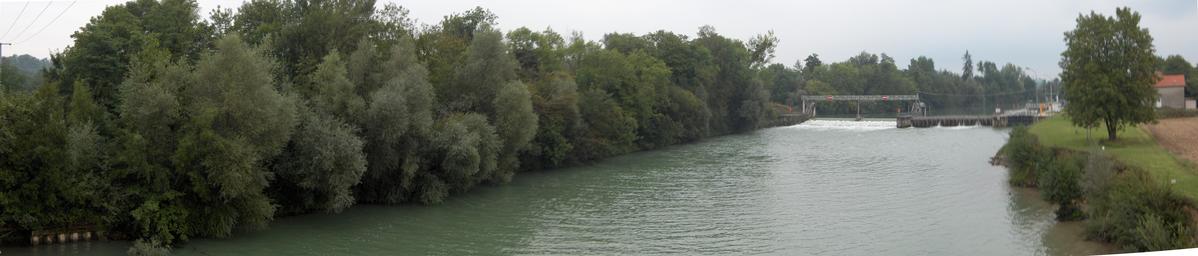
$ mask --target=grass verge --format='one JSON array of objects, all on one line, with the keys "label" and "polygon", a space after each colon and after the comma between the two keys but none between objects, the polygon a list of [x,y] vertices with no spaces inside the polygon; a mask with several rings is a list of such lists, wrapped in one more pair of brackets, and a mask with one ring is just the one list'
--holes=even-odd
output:
[{"label": "grass verge", "polygon": [[[1172,189],[1191,200],[1198,199],[1198,174],[1193,170],[1192,165],[1177,157],[1158,144],[1149,132],[1140,127],[1127,127],[1119,131],[1118,140],[1113,142],[1101,142],[1107,154],[1126,165],[1144,170],[1154,178],[1166,181],[1176,180],[1176,183],[1171,185]],[[1057,116],[1034,124],[1029,129],[1030,133],[1036,135],[1044,146],[1064,148],[1081,151],[1085,151],[1094,143],[1101,141],[1107,137],[1106,129],[1101,126],[1091,130],[1088,140],[1086,129],[1074,126],[1065,116]]]}]

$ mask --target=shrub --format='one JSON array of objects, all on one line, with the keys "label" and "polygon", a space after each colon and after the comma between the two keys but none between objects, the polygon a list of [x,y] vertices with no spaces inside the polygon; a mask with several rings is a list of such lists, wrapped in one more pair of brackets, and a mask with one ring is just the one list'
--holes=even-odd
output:
[{"label": "shrub", "polygon": [[169,248],[165,247],[162,243],[157,240],[145,240],[139,239],[134,242],[132,248],[131,246],[127,252],[127,254],[131,256],[161,256],[170,255]]},{"label": "shrub", "polygon": [[1191,247],[1193,243],[1191,230],[1182,223],[1167,223],[1164,219],[1157,215],[1152,213],[1148,213],[1141,216],[1138,222],[1134,233],[1139,239],[1137,242],[1139,249],[1149,251],[1167,250],[1171,249]]},{"label": "shrub", "polygon": [[1158,118],[1176,118],[1193,117],[1198,116],[1198,111],[1182,109],[1168,108],[1160,108],[1156,110],[1156,114]]},{"label": "shrub", "polygon": [[1195,244],[1191,237],[1193,228],[1190,215],[1184,210],[1188,205],[1187,201],[1168,186],[1150,178],[1147,174],[1137,170],[1125,172],[1114,177],[1106,188],[1095,194],[1087,194],[1088,209],[1087,214],[1091,220],[1086,224],[1089,238],[1110,242],[1120,246],[1127,250],[1143,251],[1185,248]]},{"label": "shrub", "polygon": [[1007,159],[1007,166],[1010,170],[1009,175],[1009,183],[1014,186],[1033,187],[1037,186],[1037,178],[1036,170],[1045,165],[1050,161],[1052,156],[1050,150],[1044,149],[1038,142],[1036,136],[1030,133],[1026,127],[1016,127],[1011,131],[1009,140],[1004,149],[1003,152]]},{"label": "shrub", "polygon": [[1057,217],[1058,220],[1077,220],[1083,217],[1077,207],[1077,201],[1081,199],[1083,191],[1081,184],[1081,165],[1074,157],[1067,155],[1062,155],[1044,164],[1047,168],[1040,169],[1038,183],[1043,198],[1047,201],[1058,204]]}]

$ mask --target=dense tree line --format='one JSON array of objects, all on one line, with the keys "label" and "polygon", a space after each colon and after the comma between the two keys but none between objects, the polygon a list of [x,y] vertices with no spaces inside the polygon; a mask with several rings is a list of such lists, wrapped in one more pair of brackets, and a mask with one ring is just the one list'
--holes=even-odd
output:
[{"label": "dense tree line", "polygon": [[[931,111],[942,113],[985,113],[996,108],[1021,108],[1025,103],[1037,101],[1037,91],[1046,83],[1030,77],[1023,68],[1013,64],[1005,64],[1001,68],[991,61],[974,61],[971,54],[966,52],[963,58],[964,64],[962,74],[936,68],[933,59],[921,56],[910,60],[904,70],[891,56],[863,52],[843,62],[825,63],[815,54],[805,58],[803,68],[787,69],[778,63],[770,67],[762,79],[776,77],[777,70],[789,70],[792,75],[784,76],[770,84],[777,98],[780,89],[796,75],[800,84],[791,87],[804,89],[794,94],[827,95],[845,94],[854,95],[903,95],[918,94]],[[907,103],[887,102],[877,102],[861,105],[862,113],[895,113],[897,108],[905,108]],[[857,107],[850,103],[820,105],[820,113],[854,113]]]},{"label": "dense tree line", "polygon": [[514,29],[505,33],[497,29],[495,15],[481,8],[447,16],[440,23],[417,28],[402,7],[387,5],[377,9],[375,1],[252,1],[236,9],[215,9],[208,19],[201,19],[194,0],[140,0],[109,7],[74,34],[75,45],[53,56],[42,86],[0,95],[0,223],[9,229],[32,230],[88,225],[146,241],[135,248],[171,245],[196,237],[225,237],[235,230],[262,228],[276,216],[319,211],[338,212],[356,203],[435,203],[479,185],[508,182],[516,172],[579,164],[619,154],[693,141],[706,137],[757,129],[773,115],[769,95],[756,75],[778,41],[768,34],[743,43],[704,27],[696,38],[662,31],[642,36],[611,34],[596,43],[574,35],[568,39],[551,30]]},{"label": "dense tree line", "polygon": [[6,92],[19,91],[31,91],[39,85],[43,83],[41,73],[46,68],[50,65],[49,60],[42,59],[26,54],[0,57],[0,86],[0,91]]},{"label": "dense tree line", "polygon": [[610,33],[595,42],[545,29],[498,30],[495,14],[480,8],[449,15],[437,23],[418,27],[401,6],[376,4],[373,0],[267,0],[247,2],[235,10],[218,8],[202,19],[195,0],[138,0],[109,7],[74,34],[74,45],[53,56],[42,83],[30,92],[3,93],[0,103],[0,225],[30,231],[86,224],[148,242],[136,246],[171,245],[196,237],[225,237],[235,230],[261,228],[277,216],[315,212],[338,212],[356,203],[436,203],[480,185],[508,182],[516,172],[582,164],[611,156],[761,128],[803,94],[882,94],[939,93],[927,102],[936,107],[968,106],[979,99],[1010,103],[1026,98],[980,95],[1019,95],[1035,84],[1017,66],[978,62],[978,77],[937,70],[931,60],[920,56],[901,70],[892,57],[863,53],[844,62],[824,63],[814,54],[792,67],[771,63],[778,40],[770,32],[744,41],[723,36],[711,27],[701,27],[695,36],[659,31],[642,35]]}]

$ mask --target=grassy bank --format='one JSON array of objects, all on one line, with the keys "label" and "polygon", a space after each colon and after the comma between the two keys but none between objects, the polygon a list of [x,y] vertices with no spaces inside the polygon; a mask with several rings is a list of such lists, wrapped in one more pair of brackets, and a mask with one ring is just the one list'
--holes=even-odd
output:
[{"label": "grassy bank", "polygon": [[[1169,152],[1157,143],[1150,133],[1139,127],[1127,127],[1120,130],[1118,136],[1120,140],[1113,142],[1104,142],[1100,145],[1105,147],[1104,153],[1118,161],[1131,167],[1147,171],[1153,178],[1169,181],[1175,179],[1177,183],[1171,186],[1177,192],[1192,200],[1198,199],[1198,175],[1188,163]],[[1030,133],[1037,136],[1041,144],[1047,147],[1067,149],[1077,151],[1086,151],[1096,142],[1107,136],[1106,129],[1101,126],[1091,130],[1090,139],[1087,139],[1086,129],[1074,126],[1066,117],[1058,116],[1035,124],[1028,129]]]},{"label": "grassy bank", "polygon": [[1000,153],[1004,164],[1009,168],[1009,181],[1014,186],[1038,187],[1045,200],[1060,205],[1057,214],[1059,220],[1085,220],[1087,238],[1112,243],[1128,251],[1152,251],[1185,248],[1198,244],[1193,218],[1194,199],[1198,197],[1198,175],[1194,175],[1191,166],[1160,146],[1150,133],[1137,126],[1119,130],[1119,141],[1097,143],[1100,138],[1106,138],[1105,128],[1093,129],[1088,137],[1086,130],[1073,126],[1066,117],[1058,117],[1037,123],[1029,128],[1018,127],[1012,130],[1010,138]]}]

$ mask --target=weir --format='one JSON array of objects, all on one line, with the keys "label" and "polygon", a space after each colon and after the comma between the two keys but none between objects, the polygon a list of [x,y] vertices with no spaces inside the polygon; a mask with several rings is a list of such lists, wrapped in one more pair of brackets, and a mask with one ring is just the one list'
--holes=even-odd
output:
[{"label": "weir", "polygon": [[857,103],[857,120],[862,120],[860,109],[860,102],[887,101],[902,101],[911,102],[908,108],[904,111],[900,108],[896,122],[896,128],[907,128],[911,127],[920,128],[943,126],[949,127],[956,126],[972,126],[976,125],[998,127],[1005,127],[1021,125],[1028,125],[1048,117],[1035,109],[1021,109],[1008,111],[993,115],[962,115],[928,116],[926,106],[920,99],[919,94],[913,95],[809,95],[800,97],[801,114],[810,118],[815,118],[817,111],[816,102],[853,101]]}]

